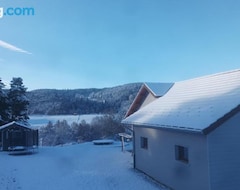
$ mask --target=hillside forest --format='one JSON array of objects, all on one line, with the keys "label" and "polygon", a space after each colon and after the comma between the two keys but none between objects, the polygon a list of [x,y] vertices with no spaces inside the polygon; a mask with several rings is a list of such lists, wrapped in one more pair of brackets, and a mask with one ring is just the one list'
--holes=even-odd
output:
[{"label": "hillside forest", "polygon": [[124,129],[120,122],[134,99],[141,86],[141,83],[134,83],[108,88],[96,89],[98,88],[80,89],[67,89],[63,90],[51,89],[41,89],[30,91],[23,85],[23,81],[21,77],[13,79],[10,84],[10,89],[6,89],[4,84],[0,81],[0,124],[2,124],[13,121],[22,122],[20,123],[28,124],[29,115],[68,115],[75,114],[79,115],[84,114],[99,114],[103,115],[93,119],[91,123],[87,123],[83,120],[79,123],[69,123],[65,120],[54,123],[49,122],[46,126],[39,127],[39,135],[42,145],[53,146],[73,142],[80,142],[91,141],[96,139],[111,138],[116,138],[116,134],[124,131]]}]

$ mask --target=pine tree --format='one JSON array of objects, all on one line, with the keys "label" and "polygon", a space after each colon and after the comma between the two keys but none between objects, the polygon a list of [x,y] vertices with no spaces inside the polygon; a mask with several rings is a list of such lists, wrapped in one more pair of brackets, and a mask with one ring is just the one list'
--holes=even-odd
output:
[{"label": "pine tree", "polygon": [[8,122],[9,118],[9,110],[8,99],[6,91],[4,89],[5,85],[4,84],[1,80],[0,78],[0,124],[4,124],[4,123]]},{"label": "pine tree", "polygon": [[13,78],[10,85],[10,89],[8,94],[10,109],[10,121],[17,121],[25,123],[27,123],[28,118],[29,120],[28,113],[28,109],[29,101],[26,96],[26,92],[27,88],[24,87],[22,78],[18,77],[19,78]]}]

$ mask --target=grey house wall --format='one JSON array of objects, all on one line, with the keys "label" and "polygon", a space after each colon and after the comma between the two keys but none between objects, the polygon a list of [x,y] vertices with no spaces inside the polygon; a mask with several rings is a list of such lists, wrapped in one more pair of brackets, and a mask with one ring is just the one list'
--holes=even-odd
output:
[{"label": "grey house wall", "polygon": [[154,97],[151,93],[149,93],[142,104],[139,109],[140,109],[152,102],[158,98]]},{"label": "grey house wall", "polygon": [[224,123],[211,133],[208,135],[208,139],[209,161],[210,172],[211,186],[211,190],[235,190],[240,188],[240,178],[239,180],[240,174],[240,113],[238,113],[229,120]]},{"label": "grey house wall", "polygon": [[[187,133],[178,133],[174,131],[158,129],[139,127],[134,127],[135,142],[134,146],[135,152],[135,168],[143,172],[152,177],[158,181],[176,190],[210,190],[209,185],[209,170],[208,166],[207,153],[207,141],[205,136],[199,134]],[[185,163],[175,159],[175,145],[184,146],[188,148],[189,162]],[[148,138],[148,149],[141,148],[141,143],[139,138],[144,137]]]}]

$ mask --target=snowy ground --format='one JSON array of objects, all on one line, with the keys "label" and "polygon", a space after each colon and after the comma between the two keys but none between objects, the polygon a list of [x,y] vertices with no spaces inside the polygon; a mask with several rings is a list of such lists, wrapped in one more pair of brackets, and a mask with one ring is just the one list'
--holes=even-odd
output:
[{"label": "snowy ground", "polygon": [[132,155],[128,152],[122,153],[119,143],[114,142],[112,145],[93,145],[93,143],[88,143],[58,147],[40,147],[38,153],[30,155],[19,155],[17,156],[9,155],[5,152],[0,152],[0,190],[75,190],[79,189],[84,190],[127,190],[131,189],[146,190],[158,190],[163,189],[156,183],[141,173],[134,170],[132,164]]}]

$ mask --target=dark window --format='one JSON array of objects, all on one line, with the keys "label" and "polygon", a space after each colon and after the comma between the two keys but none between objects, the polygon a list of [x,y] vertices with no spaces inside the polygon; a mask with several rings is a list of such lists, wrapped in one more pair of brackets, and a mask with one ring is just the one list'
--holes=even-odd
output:
[{"label": "dark window", "polygon": [[146,137],[142,137],[140,138],[141,144],[141,148],[146,149],[148,149],[148,139]]},{"label": "dark window", "polygon": [[176,160],[182,161],[186,163],[190,162],[189,161],[188,156],[188,149],[187,147],[175,145],[175,152]]}]

